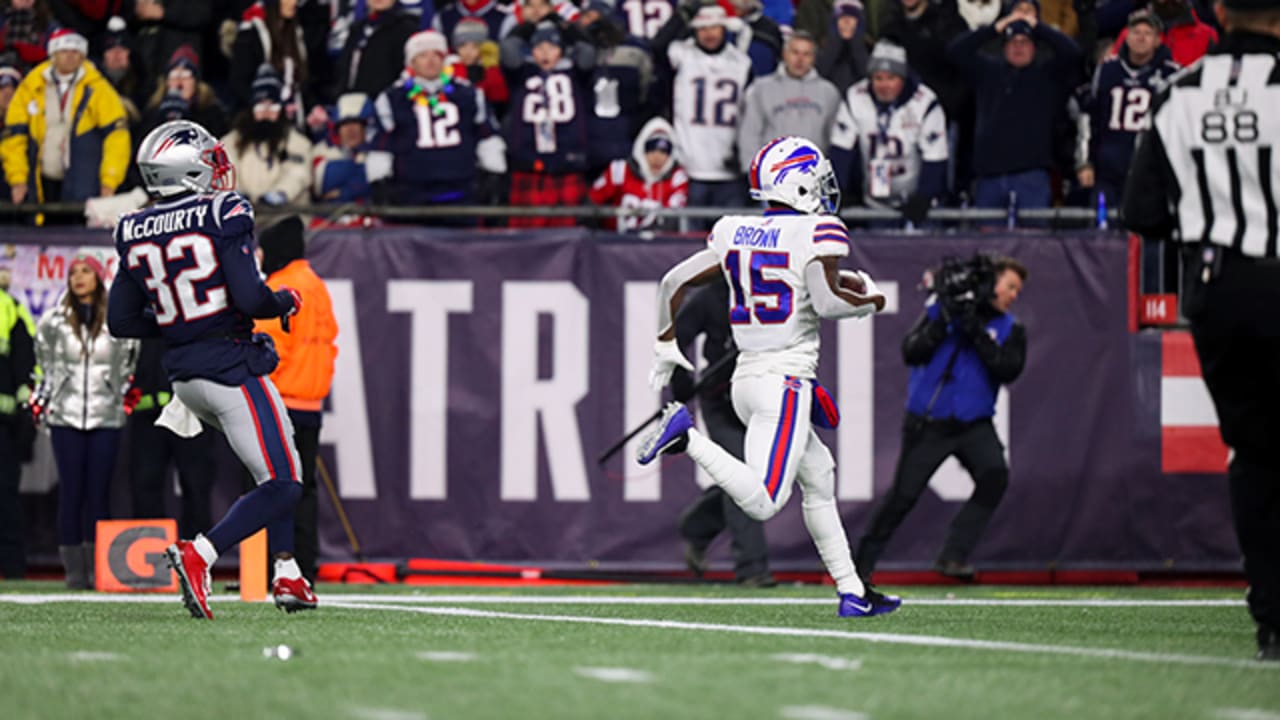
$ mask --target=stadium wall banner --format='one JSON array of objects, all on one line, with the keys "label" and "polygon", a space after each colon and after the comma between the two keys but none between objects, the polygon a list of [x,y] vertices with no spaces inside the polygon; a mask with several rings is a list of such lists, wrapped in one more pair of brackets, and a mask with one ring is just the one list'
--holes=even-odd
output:
[{"label": "stadium wall banner", "polygon": [[[659,238],[649,241],[576,229],[513,232],[388,228],[324,231],[311,240],[308,258],[328,284],[341,330],[335,382],[325,413],[322,453],[367,558],[428,557],[626,568],[673,567],[681,562],[677,517],[707,483],[684,456],[641,468],[633,461],[635,442],[601,467],[596,456],[660,405],[646,382],[656,323],[657,282],[666,269],[701,246],[696,238]],[[852,543],[890,486],[898,451],[908,370],[901,361],[900,341],[923,308],[920,274],[943,257],[987,250],[1017,256],[1030,270],[1030,281],[1013,311],[1029,330],[1027,370],[998,400],[996,424],[1011,463],[1010,488],[974,560],[989,567],[1239,568],[1223,478],[1214,464],[1170,463],[1168,416],[1161,422],[1162,344],[1159,334],[1129,334],[1127,313],[1128,245],[1120,234],[987,233],[963,235],[855,236],[849,267],[867,268],[888,296],[888,308],[872,319],[824,324],[820,378],[840,404],[843,422],[837,430],[819,432],[837,458],[837,494]],[[945,464],[886,552],[882,568],[928,566],[935,557],[950,521],[973,485],[954,459]],[[802,524],[798,499],[765,527],[775,568],[814,568],[819,562]],[[47,254],[61,246],[104,245],[105,233],[51,231],[12,234],[18,253]],[[321,501],[322,551],[327,558],[350,558],[345,535],[326,499]],[[240,491],[234,459],[225,458],[215,514]],[[13,285],[20,298],[25,289],[18,273]]]}]

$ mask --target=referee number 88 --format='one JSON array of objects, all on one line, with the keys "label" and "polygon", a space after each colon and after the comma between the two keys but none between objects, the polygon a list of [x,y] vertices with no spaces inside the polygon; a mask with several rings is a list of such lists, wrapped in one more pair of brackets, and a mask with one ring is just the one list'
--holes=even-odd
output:
[{"label": "referee number 88", "polygon": [[1227,115],[1220,111],[1214,110],[1206,113],[1202,116],[1201,137],[1204,142],[1212,144],[1222,143],[1232,136],[1236,142],[1247,143],[1256,141],[1259,137],[1258,120],[1257,114],[1251,110],[1240,110],[1233,114],[1229,120]]}]

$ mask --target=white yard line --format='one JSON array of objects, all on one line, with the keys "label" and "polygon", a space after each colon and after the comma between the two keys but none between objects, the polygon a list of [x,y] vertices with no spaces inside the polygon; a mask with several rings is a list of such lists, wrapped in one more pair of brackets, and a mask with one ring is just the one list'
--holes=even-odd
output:
[{"label": "white yard line", "polygon": [[575,667],[572,671],[577,675],[586,678],[611,683],[649,684],[654,681],[653,675],[647,671],[629,668],[605,667]]},{"label": "white yard line", "polygon": [[[583,595],[566,596],[544,595],[457,594],[325,594],[321,592],[320,604],[364,602],[406,604],[598,605],[667,606],[835,606],[836,598],[740,597],[633,596]],[[905,606],[1042,607],[1133,607],[1244,607],[1244,600],[1227,598],[1182,600],[1103,598],[913,598],[908,595],[904,600]],[[51,594],[29,593],[0,593],[0,603],[36,605],[59,602],[180,604],[179,595],[75,593]],[[210,602],[238,601],[237,595],[211,595]]]},{"label": "white yard line", "polygon": [[1280,712],[1251,708],[1223,708],[1217,710],[1214,716],[1220,720],[1280,720]]},{"label": "white yard line", "polygon": [[1158,653],[1116,649],[980,640],[922,635],[765,626],[753,626],[642,619],[511,613],[455,607],[425,607],[352,602],[330,601],[329,606],[363,610],[388,610],[432,615],[474,618],[603,625],[674,630],[716,632],[755,635],[850,640],[889,644],[1057,655],[1163,664],[1228,667],[1252,670],[1277,671],[1280,665],[1236,658]]},{"label": "white yard line", "polygon": [[785,706],[779,710],[779,717],[785,720],[867,720],[868,716],[859,712],[823,706]]},{"label": "white yard line", "polygon": [[70,652],[68,656],[74,662],[115,662],[125,660],[125,656],[114,652],[104,651],[93,651],[83,650]]},{"label": "white yard line", "polygon": [[771,656],[772,660],[794,664],[815,664],[830,670],[844,670],[855,671],[861,669],[862,663],[861,659],[837,657],[808,653],[779,653]]},{"label": "white yard line", "polygon": [[423,651],[415,653],[415,657],[421,660],[435,662],[470,662],[476,660],[478,656],[474,653],[470,652],[456,651]]}]

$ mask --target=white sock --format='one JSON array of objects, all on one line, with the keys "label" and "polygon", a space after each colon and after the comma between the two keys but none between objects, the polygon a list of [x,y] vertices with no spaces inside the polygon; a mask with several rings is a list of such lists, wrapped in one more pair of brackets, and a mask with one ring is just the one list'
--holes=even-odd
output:
[{"label": "white sock", "polygon": [[293,557],[286,559],[276,559],[274,566],[274,577],[277,579],[283,578],[292,580],[299,579],[302,577],[299,567]]},{"label": "white sock", "polygon": [[827,500],[811,502],[806,496],[802,505],[805,525],[827,570],[835,582],[839,593],[844,594],[852,594],[862,597],[865,593],[865,587],[856,570],[850,549],[835,501]]},{"label": "white sock", "polygon": [[686,452],[750,517],[759,520],[767,519],[776,513],[776,509],[763,484],[762,480],[753,469],[694,428],[688,431],[688,444]]},{"label": "white sock", "polygon": [[216,561],[219,556],[216,550],[210,541],[202,534],[198,534],[192,542],[194,547],[203,560],[205,561],[206,565],[211,567]]}]

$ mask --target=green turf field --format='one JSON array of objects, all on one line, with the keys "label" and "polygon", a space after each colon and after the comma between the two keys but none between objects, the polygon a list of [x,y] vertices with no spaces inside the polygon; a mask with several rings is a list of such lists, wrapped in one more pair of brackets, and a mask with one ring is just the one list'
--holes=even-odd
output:
[{"label": "green turf field", "polygon": [[[839,619],[828,588],[798,587],[746,592],[730,587],[643,586],[507,589],[319,586],[322,609],[286,617],[271,607],[217,599],[214,622],[192,621],[175,596],[144,602],[116,602],[89,593],[67,601],[58,583],[0,583],[0,718],[242,718],[394,720],[465,718],[787,718],[806,720],[917,718],[1196,718],[1230,720],[1280,720],[1280,663],[1255,663],[1252,630],[1238,591],[1200,590],[971,588],[906,590],[907,602],[897,614],[872,619]],[[264,657],[264,648],[283,643],[298,653],[287,661]]]}]

